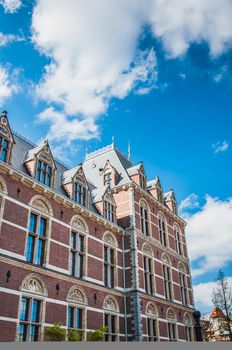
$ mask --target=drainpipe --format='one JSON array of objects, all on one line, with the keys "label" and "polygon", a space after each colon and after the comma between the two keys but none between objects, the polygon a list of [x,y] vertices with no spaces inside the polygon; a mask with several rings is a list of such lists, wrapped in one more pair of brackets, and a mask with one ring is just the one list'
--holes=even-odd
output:
[{"label": "drainpipe", "polygon": [[126,282],[125,265],[125,237],[123,234],[122,239],[122,243],[123,257],[122,255],[123,261],[123,280],[124,296],[123,294],[124,302],[124,319],[125,337],[125,341],[128,341],[128,337],[127,320],[127,311],[126,292],[125,293],[126,286]]}]

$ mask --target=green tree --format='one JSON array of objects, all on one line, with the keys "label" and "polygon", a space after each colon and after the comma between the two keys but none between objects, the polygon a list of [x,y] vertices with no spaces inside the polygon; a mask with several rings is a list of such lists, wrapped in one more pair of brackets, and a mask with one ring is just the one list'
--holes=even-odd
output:
[{"label": "green tree", "polygon": [[91,332],[88,333],[88,335],[87,340],[91,342],[97,342],[104,341],[105,332],[107,331],[107,327],[101,327],[101,328],[95,331]]},{"label": "green tree", "polygon": [[212,297],[212,301],[216,308],[219,308],[225,312],[226,316],[226,322],[229,333],[230,341],[232,341],[231,319],[232,303],[232,287],[229,283],[222,270],[219,270],[217,279],[216,280],[217,284],[216,287],[213,292]]},{"label": "green tree", "polygon": [[68,333],[68,341],[73,342],[81,341],[82,339],[82,331],[78,329],[70,329]]},{"label": "green tree", "polygon": [[55,323],[53,326],[45,328],[45,332],[48,337],[49,337],[50,341],[54,341],[57,342],[61,341],[65,341],[66,333],[65,329],[61,328],[62,327],[62,323]]}]

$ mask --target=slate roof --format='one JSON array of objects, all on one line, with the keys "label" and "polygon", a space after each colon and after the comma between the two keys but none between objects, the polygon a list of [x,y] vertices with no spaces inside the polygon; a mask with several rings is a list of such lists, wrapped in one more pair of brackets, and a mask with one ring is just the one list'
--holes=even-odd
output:
[{"label": "slate roof", "polygon": [[77,172],[80,168],[81,167],[80,165],[72,169],[70,169],[64,172],[62,177],[63,183],[63,184],[70,183],[68,182],[72,181],[73,178]]},{"label": "slate roof", "polygon": [[92,190],[92,199],[93,203],[95,203],[102,200],[102,198],[106,192],[108,187],[109,186],[104,186],[104,187]]}]

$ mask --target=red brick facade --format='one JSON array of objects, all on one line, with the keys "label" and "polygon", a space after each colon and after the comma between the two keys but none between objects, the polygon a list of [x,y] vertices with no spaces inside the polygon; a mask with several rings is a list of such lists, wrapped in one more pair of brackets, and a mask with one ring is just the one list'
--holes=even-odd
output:
[{"label": "red brick facade", "polygon": [[[116,341],[148,340],[148,319],[156,320],[155,341],[169,341],[170,335],[168,323],[174,324],[176,330],[175,339],[182,341],[186,340],[186,327],[191,328],[191,335],[193,339],[192,318],[192,311],[194,307],[190,272],[184,232],[184,221],[145,190],[132,181],[125,185],[112,187],[112,193],[116,206],[117,224],[110,222],[97,212],[76,203],[65,194],[61,194],[37,181],[28,174],[22,173],[11,164],[0,162],[0,197],[1,201],[0,222],[0,341],[19,341],[20,305],[22,297],[35,298],[41,302],[39,329],[39,341],[47,340],[44,329],[59,321],[68,332],[68,305],[77,306],[83,310],[82,318],[83,340],[87,339],[87,333],[104,325],[104,313],[116,316]],[[27,262],[26,257],[30,213],[40,214],[46,217],[48,223],[43,266]],[[84,236],[83,275],[80,279],[70,275],[70,236],[72,229]],[[106,287],[104,283],[104,245],[110,247],[115,251],[114,288]],[[145,292],[145,273],[144,256],[151,260],[152,268],[152,293]],[[149,235],[142,234],[141,221],[141,200],[146,202],[148,209]],[[171,300],[165,299],[163,264],[169,266],[171,285]],[[164,247],[160,241],[159,218],[160,213],[166,218],[167,243]],[[174,228],[176,224],[179,229],[181,238],[182,254],[177,254]],[[183,305],[180,282],[180,273],[183,273],[186,284],[186,301]],[[44,207],[38,207],[44,202]]]}]

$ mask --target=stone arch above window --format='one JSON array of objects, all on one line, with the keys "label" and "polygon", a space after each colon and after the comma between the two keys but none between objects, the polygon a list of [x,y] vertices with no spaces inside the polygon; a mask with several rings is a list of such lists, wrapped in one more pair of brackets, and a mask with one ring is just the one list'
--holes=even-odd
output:
[{"label": "stone arch above window", "polygon": [[171,266],[170,260],[168,256],[165,254],[163,254],[161,259],[163,263]]},{"label": "stone arch above window", "polygon": [[6,194],[8,193],[7,190],[7,186],[5,181],[3,177],[1,175],[0,178],[0,191]]},{"label": "stone arch above window", "polygon": [[83,218],[78,215],[74,215],[76,216],[73,216],[70,222],[70,224],[73,228],[81,231],[84,232],[88,233],[89,232],[88,227],[88,226]]},{"label": "stone arch above window", "polygon": [[34,274],[30,274],[23,280],[21,288],[22,291],[40,295],[47,296],[47,290],[46,290],[44,282],[41,279],[41,278]]},{"label": "stone arch above window", "polygon": [[142,207],[148,210],[149,212],[149,207],[147,201],[143,198],[139,200],[141,201],[139,203],[140,207]]},{"label": "stone arch above window", "polygon": [[150,246],[146,243],[144,243],[142,247],[142,249],[143,253],[152,257],[154,256],[153,251]]},{"label": "stone arch above window", "polygon": [[104,301],[103,304],[103,309],[108,311],[119,312],[119,306],[117,300],[112,296],[107,296]]},{"label": "stone arch above window", "polygon": [[188,313],[185,313],[183,318],[184,324],[188,325],[192,325],[192,321],[191,318]]},{"label": "stone arch above window", "polygon": [[150,316],[156,317],[158,316],[158,312],[156,307],[154,303],[150,302],[149,302],[146,307],[146,309],[145,313]]},{"label": "stone arch above window", "polygon": [[172,308],[169,308],[167,311],[166,318],[169,320],[176,321],[176,315]]},{"label": "stone arch above window", "polygon": [[69,291],[66,299],[68,302],[81,304],[86,305],[87,305],[87,300],[85,292],[79,287],[75,286],[73,286]]},{"label": "stone arch above window", "polygon": [[108,232],[105,232],[103,236],[103,240],[105,243],[114,247],[118,247],[118,245],[117,241],[115,237],[112,233],[107,231]]},{"label": "stone arch above window", "polygon": [[178,268],[181,272],[186,273],[186,270],[184,266],[180,261],[178,264]]},{"label": "stone arch above window", "polygon": [[30,206],[40,211],[50,215],[53,215],[53,210],[51,205],[48,200],[44,197],[39,195],[35,196],[30,200]]}]

